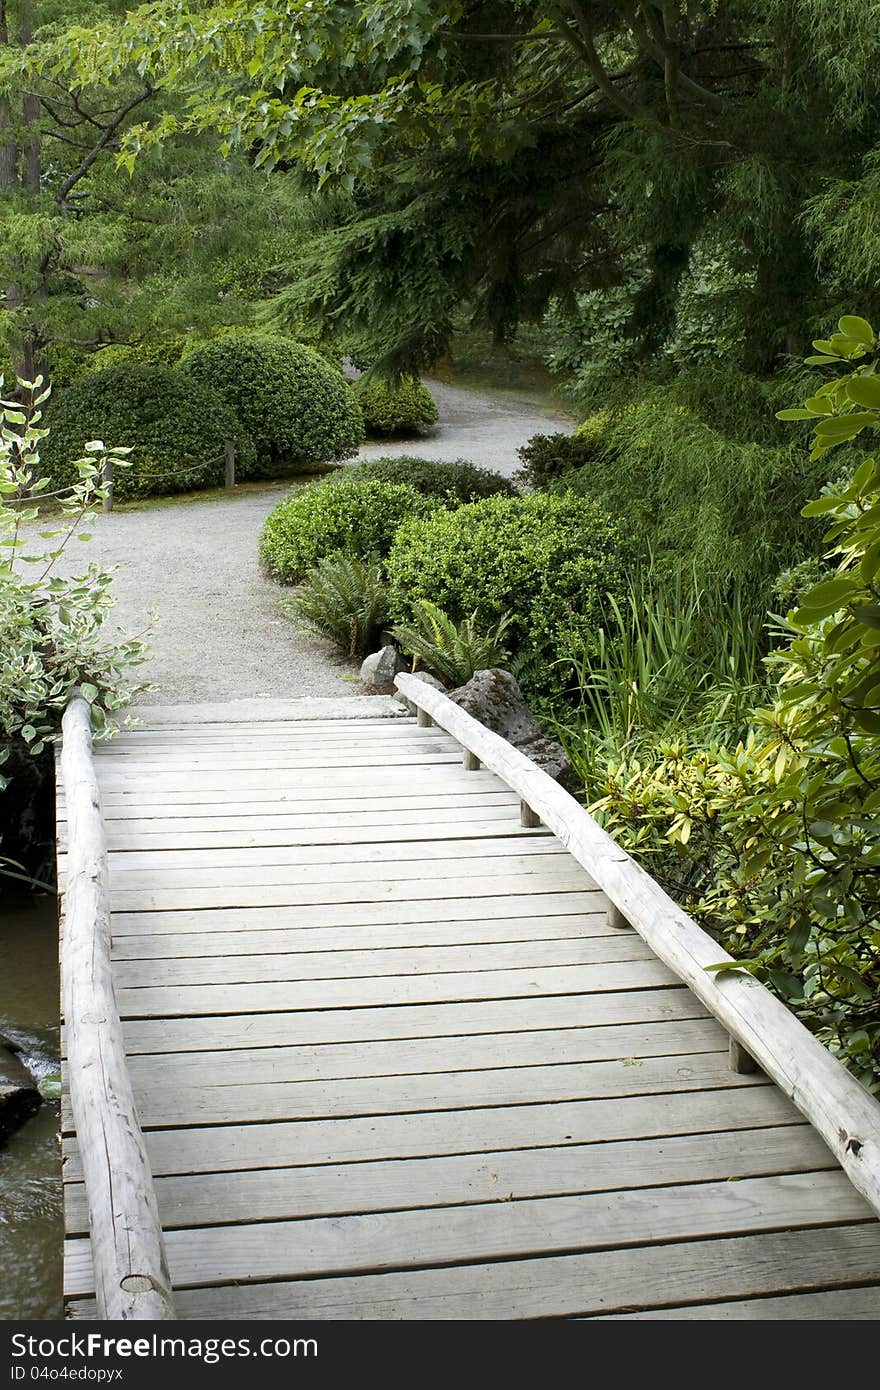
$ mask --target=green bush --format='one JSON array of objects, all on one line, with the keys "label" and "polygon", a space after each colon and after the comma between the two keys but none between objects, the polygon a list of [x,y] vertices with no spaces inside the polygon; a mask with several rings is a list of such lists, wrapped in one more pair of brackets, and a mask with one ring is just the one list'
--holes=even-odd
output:
[{"label": "green bush", "polygon": [[395,592],[395,616],[405,621],[412,617],[420,600],[429,599],[459,622],[471,615],[483,630],[510,614],[506,639],[518,659],[517,672],[526,689],[538,697],[559,696],[571,682],[573,656],[579,649],[590,649],[604,620],[608,594],[620,593],[631,552],[620,527],[598,506],[585,500],[536,494],[520,498],[496,497],[404,522],[393,543],[386,566]]},{"label": "green bush", "polygon": [[291,603],[294,612],[308,620],[321,634],[333,639],[352,657],[369,653],[379,644],[390,615],[390,592],[379,559],[361,559],[336,552],[322,560],[309,572]]},{"label": "green bush", "polygon": [[419,435],[430,431],[438,419],[438,408],[430,390],[415,378],[402,378],[397,384],[370,378],[355,384],[354,390],[363,414],[364,424],[368,434],[382,437]]},{"label": "green bush", "polygon": [[522,464],[516,475],[517,481],[534,488],[545,487],[584,464],[596,454],[594,441],[577,433],[570,435],[558,433],[551,435],[535,435],[517,451]]},{"label": "green bush", "polygon": [[721,578],[745,585],[769,603],[772,580],[781,569],[816,553],[818,533],[814,524],[800,516],[803,506],[825,480],[827,471],[817,460],[809,460],[796,443],[747,439],[745,426],[736,437],[698,414],[690,406],[676,403],[671,390],[657,389],[611,414],[600,412],[590,420],[590,433],[582,442],[587,451],[587,461],[550,483],[553,492],[594,498],[614,514],[625,517],[635,540],[651,550],[659,562],[694,564],[696,582]]},{"label": "green bush", "polygon": [[51,432],[42,450],[45,468],[55,488],[65,487],[77,479],[69,460],[80,457],[87,441],[102,438],[117,446],[132,447],[131,467],[118,475],[115,494],[121,498],[179,492],[222,484],[224,476],[224,444],[228,438],[236,441],[238,471],[245,476],[254,467],[254,446],[237,419],[212,390],[175,369],[144,366],[120,366],[90,375],[53,395],[45,417]]},{"label": "green bush", "polygon": [[249,331],[233,331],[199,346],[185,357],[182,368],[194,379],[212,387],[236,414],[254,442],[258,461],[249,476],[270,477],[286,472],[305,470],[354,455],[363,439],[363,422],[357,400],[342,375],[315,350],[278,335]]},{"label": "green bush", "polygon": [[423,495],[442,499],[453,505],[474,501],[493,495],[516,495],[516,489],[512,481],[495,472],[477,466],[465,460],[435,461],[403,455],[376,459],[345,466],[337,476],[339,481],[350,482],[376,481],[407,484]]},{"label": "green bush", "polygon": [[433,504],[410,487],[398,484],[371,482],[348,486],[320,480],[297,489],[271,512],[265,523],[260,544],[261,560],[276,580],[289,584],[298,582],[322,559],[336,552],[361,559],[375,555],[381,558],[386,555],[399,525],[407,518],[427,516]]}]

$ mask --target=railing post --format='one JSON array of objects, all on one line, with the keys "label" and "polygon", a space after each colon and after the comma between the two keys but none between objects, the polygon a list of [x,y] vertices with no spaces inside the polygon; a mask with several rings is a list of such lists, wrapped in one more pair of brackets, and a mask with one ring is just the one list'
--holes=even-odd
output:
[{"label": "railing post", "polygon": [[234,488],[236,481],[236,446],[234,440],[226,440],[224,445],[225,467],[225,487],[228,489]]},{"label": "railing post", "polygon": [[479,758],[469,750],[466,747],[463,751],[463,764],[464,770],[471,771],[476,771],[480,770],[481,764]]},{"label": "railing post", "polygon": [[114,459],[108,455],[103,459],[102,474],[102,480],[105,490],[105,495],[102,502],[102,508],[105,513],[112,513],[114,498]]}]

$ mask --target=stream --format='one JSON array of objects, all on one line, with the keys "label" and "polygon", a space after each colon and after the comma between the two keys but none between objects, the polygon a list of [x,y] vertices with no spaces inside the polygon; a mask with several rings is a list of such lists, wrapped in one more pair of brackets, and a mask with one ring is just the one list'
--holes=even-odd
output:
[{"label": "stream", "polygon": [[[62,1319],[62,1255],[63,1225],[58,1103],[45,1103],[0,1149],[0,1320]],[[52,896],[16,897],[0,881],[0,1030],[21,1046],[20,1058],[38,1079],[58,1071],[59,1047],[59,997],[56,899]]]}]

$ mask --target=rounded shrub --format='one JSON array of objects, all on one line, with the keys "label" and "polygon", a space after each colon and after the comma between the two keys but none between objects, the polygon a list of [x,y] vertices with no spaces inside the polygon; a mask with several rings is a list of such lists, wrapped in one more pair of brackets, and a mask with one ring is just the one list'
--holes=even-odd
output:
[{"label": "rounded shrub", "polygon": [[224,479],[224,444],[229,438],[236,442],[237,466],[243,474],[254,466],[255,449],[235,416],[209,387],[197,382],[176,369],[144,366],[120,366],[90,375],[54,394],[49,403],[45,422],[50,431],[42,446],[42,461],[55,487],[63,488],[78,480],[71,462],[82,455],[86,443],[99,438],[109,445],[132,447],[131,467],[119,470],[115,482],[116,496],[126,497],[173,493],[217,485]]},{"label": "rounded shrub", "polygon": [[538,434],[532,437],[517,451],[522,465],[516,476],[518,481],[533,488],[540,488],[548,486],[571,471],[584,465],[596,454],[595,440],[576,431],[572,436],[560,433],[549,435]]},{"label": "rounded shrub", "polygon": [[429,389],[417,379],[404,377],[395,383],[370,378],[355,384],[354,391],[360,405],[367,434],[383,437],[419,435],[430,431],[438,419],[438,407]]},{"label": "rounded shrub", "polygon": [[407,484],[423,495],[439,498],[453,506],[493,495],[516,496],[516,490],[512,481],[495,472],[477,466],[465,460],[437,461],[402,455],[394,457],[380,458],[345,466],[336,476],[339,482],[355,482],[376,481]]},{"label": "rounded shrub", "polygon": [[363,439],[363,423],[358,402],[342,375],[317,351],[282,336],[252,331],[236,331],[202,344],[185,357],[182,366],[192,378],[212,387],[238,416],[254,443],[258,459],[251,476],[268,477],[291,471],[298,471],[354,455]]},{"label": "rounded shrub", "polygon": [[348,486],[319,481],[297,489],[271,512],[265,523],[260,544],[260,558],[272,576],[282,583],[296,583],[323,558],[336,552],[359,559],[386,555],[399,525],[408,518],[427,516],[433,504],[412,488],[398,484],[371,482]]},{"label": "rounded shrub", "polygon": [[631,549],[618,524],[592,500],[536,493],[522,498],[492,497],[451,511],[440,510],[426,518],[412,517],[398,530],[386,564],[394,592],[393,612],[405,621],[414,615],[419,601],[428,598],[458,622],[471,615],[484,628],[508,614],[512,620],[504,638],[518,658],[520,680],[533,695],[550,698],[564,693],[573,679],[568,656],[592,649],[607,611],[608,595],[622,596]]}]

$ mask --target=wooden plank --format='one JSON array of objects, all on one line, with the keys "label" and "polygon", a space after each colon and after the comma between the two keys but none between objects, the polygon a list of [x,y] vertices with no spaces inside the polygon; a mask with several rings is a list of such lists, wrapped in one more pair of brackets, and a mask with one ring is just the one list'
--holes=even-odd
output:
[{"label": "wooden plank", "polygon": [[[166,1238],[170,1268],[176,1289],[210,1282],[321,1276],[341,1272],[399,1270],[412,1266],[505,1260],[528,1254],[572,1252],[656,1242],[660,1231],[667,1241],[779,1229],[797,1225],[832,1226],[842,1221],[870,1221],[871,1211],[839,1171],[651,1189],[643,1195],[630,1192],[488,1204],[479,1207],[450,1208],[347,1217],[171,1231]],[[92,1293],[93,1282],[88,1241],[76,1237],[65,1244],[65,1284],[72,1296]]]},{"label": "wooden plank", "polygon": [[[416,780],[407,769],[389,769],[387,775],[378,780],[353,773],[348,779],[337,772],[324,788],[313,786],[310,796],[321,805],[328,799],[358,798],[371,802],[389,800],[413,801],[417,804],[426,797],[472,796],[494,793],[515,801],[516,797],[494,773],[484,772],[467,776],[455,766],[435,765],[425,769]],[[203,804],[209,806],[229,800],[237,795],[234,789],[204,789],[186,786],[156,794],[130,787],[102,790],[102,800],[110,814],[116,808],[151,802],[156,805]],[[275,800],[291,803],[290,810],[309,802],[301,786],[294,795],[257,785],[248,792],[248,801],[260,802]],[[59,810],[63,818],[65,804],[63,793],[58,792]]]},{"label": "wooden plank", "polygon": [[71,804],[71,849],[61,946],[62,1006],[66,1024],[67,1058],[64,1077],[73,1097],[72,1117],[78,1133],[91,1215],[91,1243],[95,1256],[95,1277],[91,1280],[102,1316],[111,1319],[170,1319],[174,1317],[172,1292],[152,1178],[129,1080],[111,973],[108,871],[98,788],[91,755],[91,708],[80,695],[74,694],[63,716],[60,767]]},{"label": "wooden plank", "polygon": [[[113,882],[129,891],[148,891],[196,890],[207,885],[219,888],[280,885],[287,886],[364,881],[399,883],[445,875],[453,880],[501,874],[519,879],[526,876],[553,880],[558,874],[569,874],[592,887],[582,868],[546,840],[538,840],[529,853],[520,854],[517,848],[494,842],[494,853],[471,853],[459,856],[454,845],[444,844],[445,853],[395,858],[386,854],[375,857],[350,858],[345,846],[333,853],[331,847],[301,847],[302,860],[279,864],[217,863],[211,866],[187,866],[114,867]],[[326,856],[310,861],[310,856],[323,849]],[[370,846],[375,851],[386,846]]]},{"label": "wooden plank", "polygon": [[342,851],[331,846],[303,846],[295,845],[207,851],[136,851],[119,853],[110,861],[113,874],[125,874],[132,870],[145,870],[188,873],[194,870],[225,870],[231,867],[263,868],[267,866],[338,864],[341,858],[348,864],[363,863],[399,864],[405,861],[419,862],[540,856],[545,860],[552,855],[568,859],[567,853],[552,836],[524,837],[518,845],[491,837],[482,842],[451,843],[441,840],[424,843],[380,843],[347,847]]},{"label": "wooden plank", "polygon": [[277,1046],[280,1039],[291,1045],[313,1045],[427,1037],[447,1037],[588,1026],[592,1027],[709,1017],[705,1007],[681,985],[669,988],[590,995],[555,996],[517,999],[513,1008],[508,1000],[426,1005],[325,1010],[185,1019],[129,1020],[122,1023],[129,1058],[138,1053],[161,1053]]},{"label": "wooden plank", "polygon": [[[726,1053],[705,1053],[529,1067],[498,1067],[476,1071],[339,1079],[329,1089],[325,1081],[249,1083],[213,1088],[203,1085],[165,1087],[160,1072],[138,1089],[138,1112],[144,1127],[229,1124],[366,1115],[380,1116],[425,1111],[464,1112],[493,1105],[504,1106],[687,1092],[697,1089],[729,1089],[730,1074],[726,1067]],[[762,1078],[736,1077],[742,1085],[767,1085]],[[469,1113],[459,1113],[458,1124],[467,1130],[473,1122]],[[69,1111],[62,1104],[62,1125],[69,1132]],[[684,1132],[689,1126],[685,1115],[678,1123]]]},{"label": "wooden plank", "polygon": [[806,1292],[779,1297],[766,1296],[761,1298],[652,1310],[647,1312],[606,1315],[605,1320],[715,1320],[719,1321],[792,1320],[877,1320],[880,1315],[880,1281],[867,1287]]},{"label": "wooden plank", "polygon": [[[508,1107],[476,1108],[468,1113],[466,1126],[445,1111],[384,1116],[381,1125],[371,1116],[201,1128],[188,1126],[176,1129],[147,1131],[144,1138],[155,1175],[237,1171],[412,1158],[600,1143],[725,1130],[760,1130],[804,1122],[794,1106],[770,1084],[681,1093],[674,1106],[666,1094]],[[62,1139],[65,1181],[81,1181],[82,1168],[74,1137]]]},{"label": "wooden plank", "polygon": [[[282,908],[229,908],[166,912],[120,912],[113,915],[114,941],[123,935],[191,931],[241,930],[275,928],[408,923],[424,920],[427,914],[424,905],[416,900],[384,903],[367,902],[333,905],[289,906]],[[478,898],[450,898],[443,901],[443,912],[448,922],[498,918],[515,914],[558,915],[562,913],[604,911],[607,899],[595,889],[575,892],[542,894],[538,904],[532,894],[515,894]]]},{"label": "wooden plank", "polygon": [[[243,816],[273,814],[273,806],[290,815],[326,814],[330,807],[342,814],[361,811],[397,810],[429,812],[456,808],[471,811],[479,807],[502,809],[518,804],[515,795],[503,789],[488,788],[467,793],[454,788],[421,794],[414,791],[407,795],[401,790],[390,788],[383,794],[356,794],[312,799],[279,797],[276,792],[254,790],[249,801],[230,801],[221,794],[194,790],[175,793],[153,802],[126,793],[108,801],[105,807],[105,820],[122,819],[134,813],[138,819],[211,817],[216,814]],[[59,803],[59,818],[64,821],[64,807]]]},{"label": "wooden plank", "polygon": [[241,724],[269,727],[274,723],[286,724],[290,721],[305,720],[314,725],[342,720],[361,721],[376,719],[399,719],[403,721],[410,717],[402,703],[393,696],[355,696],[303,697],[288,699],[253,697],[233,701],[168,704],[136,704],[124,712],[127,717],[139,720],[143,728],[189,728],[204,726],[234,727]]},{"label": "wooden plank", "polygon": [[[396,683],[401,692],[508,782],[589,871],[614,904],[676,974],[690,986],[759,1065],[790,1095],[811,1123],[815,1125],[860,1193],[880,1212],[880,1105],[795,1017],[750,974],[736,970],[734,961],[614,842],[576,801],[533,763],[439,692],[412,677],[398,676]],[[719,973],[708,968],[727,960],[733,969]]]},{"label": "wooden plank", "polygon": [[[112,821],[108,826],[108,844],[111,850],[158,848],[208,848],[289,844],[294,833],[291,828],[255,829],[244,823],[238,829],[193,831],[188,828],[145,833],[125,828],[118,830]],[[343,836],[338,817],[329,816],[326,825],[314,827],[297,827],[295,833],[296,843],[307,844],[360,843],[395,840],[433,840],[437,838],[437,824],[424,824],[424,818],[393,820],[374,818],[376,822],[346,828]],[[519,835],[523,833],[517,816],[507,813],[495,820],[453,821],[444,826],[443,837],[447,839],[481,838],[493,835]]]},{"label": "wooden plank", "polygon": [[[231,886],[216,886],[131,889],[110,884],[113,911],[245,907],[275,907],[348,903],[443,900],[446,895],[498,896],[505,894],[577,891],[589,882],[578,865],[573,869],[563,866],[553,872],[546,869],[536,873],[525,870],[503,874],[467,874],[461,871],[454,877],[428,877],[396,880],[385,878],[374,880],[358,875],[335,882],[301,883],[276,885],[256,883]],[[540,904],[536,901],[535,910],[540,912]]]},{"label": "wooden plank", "polygon": [[190,933],[118,937],[114,945],[113,957],[116,961],[257,953],[267,954],[319,950],[332,951],[358,949],[369,943],[372,949],[435,946],[456,946],[481,943],[595,938],[613,935],[605,913],[598,912],[590,915],[487,920],[464,923],[428,922],[387,926],[322,927],[314,929],[300,927],[267,931]]},{"label": "wooden plank", "polygon": [[165,1086],[200,1086],[205,1089],[252,1083],[323,1080],[473,1071],[500,1067],[513,1068],[716,1052],[723,1048],[724,1032],[714,1019],[690,1020],[561,1030],[551,1029],[524,1032],[318,1045],[312,1044],[190,1052],[177,1056],[157,1058],[154,1054],[129,1058],[130,1075],[137,1088],[148,1088],[158,1075]]},{"label": "wooden plank", "polygon": [[[216,806],[211,815],[203,815],[201,806],[192,814],[180,817],[165,817],[141,807],[133,808],[136,813],[108,818],[108,831],[111,837],[144,835],[144,844],[131,846],[146,851],[154,849],[152,837],[157,833],[190,835],[194,832],[233,832],[239,828],[249,833],[249,845],[261,830],[288,829],[287,839],[263,846],[257,837],[254,848],[270,848],[275,843],[298,843],[300,830],[307,833],[314,828],[371,828],[381,831],[390,826],[387,833],[373,836],[389,843],[414,839],[443,840],[456,838],[455,828],[458,823],[485,825],[486,839],[500,831],[515,835],[522,834],[513,803],[472,806],[456,803],[430,810],[423,808],[393,808],[387,811],[382,803],[356,810],[335,809],[329,798],[323,811],[300,812],[281,805],[252,815],[239,814],[235,805],[224,807]],[[410,834],[410,827],[423,828],[426,824],[432,829],[430,836]],[[223,848],[222,842],[208,842],[207,849]],[[544,831],[540,838],[546,843],[552,838]],[[334,843],[345,843],[345,839],[337,835]],[[159,848],[175,849],[174,843]]]},{"label": "wooden plank", "polygon": [[[651,1187],[694,1181],[730,1180],[789,1172],[806,1172],[834,1168],[834,1159],[810,1126],[803,1125],[764,1129],[749,1136],[737,1131],[630,1142],[460,1156],[444,1158],[284,1169],[244,1173],[169,1177],[157,1180],[157,1195],[164,1229],[437,1207]],[[69,1183],[65,1189],[66,1233],[83,1235],[89,1227],[83,1185]]]},{"label": "wooden plank", "polygon": [[346,771],[392,767],[421,768],[427,766],[454,766],[460,763],[460,754],[453,751],[424,751],[350,750],[340,749],[338,753],[319,752],[311,756],[304,754],[288,758],[281,754],[277,760],[272,754],[269,767],[265,754],[228,767],[222,758],[214,764],[184,760],[178,765],[170,764],[166,767],[152,761],[136,764],[128,760],[112,761],[107,757],[101,769],[101,786],[118,788],[135,778],[146,790],[194,785],[207,788],[250,785],[280,785],[299,782],[301,773],[317,774],[334,769]]},{"label": "wooden plank", "polygon": [[346,980],[157,987],[119,990],[119,1010],[125,1018],[182,1017],[204,1014],[262,1013],[300,1009],[369,1007],[423,1003],[458,1002],[479,999],[532,997],[539,994],[590,993],[626,989],[649,989],[674,983],[674,976],[657,960],[581,966],[547,967],[459,973]]},{"label": "wooden plank", "polygon": [[[177,1296],[182,1315],[194,1319],[401,1319],[428,1320],[511,1319],[585,1315],[667,1302],[691,1303],[710,1298],[749,1297],[764,1289],[802,1291],[827,1285],[829,1264],[845,1272],[854,1285],[875,1285],[880,1277],[880,1228],[872,1224],[834,1226],[819,1230],[797,1230],[548,1258],[295,1283],[274,1283],[183,1291]],[[88,1302],[73,1306],[73,1316],[95,1316]]]},{"label": "wooden plank", "polygon": [[612,963],[655,959],[640,937],[633,935],[579,939],[575,937],[510,943],[487,943],[430,947],[374,949],[365,945],[351,950],[203,956],[129,961],[117,960],[113,969],[117,988],[150,988],[168,985],[211,985],[314,980],[350,980],[361,978],[416,975],[466,971],[476,973],[509,969],[528,970],[538,967]]}]

